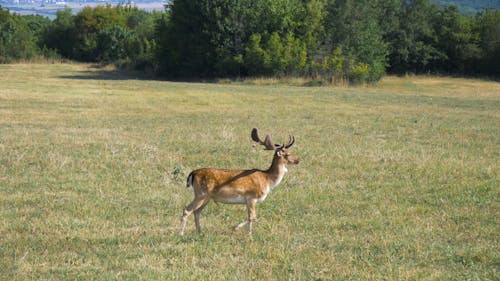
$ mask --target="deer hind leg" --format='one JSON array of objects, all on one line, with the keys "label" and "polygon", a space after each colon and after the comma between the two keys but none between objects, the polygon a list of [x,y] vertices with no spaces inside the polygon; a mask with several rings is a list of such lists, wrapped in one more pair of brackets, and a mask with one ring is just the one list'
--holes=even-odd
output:
[{"label": "deer hind leg", "polygon": [[245,221],[244,221],[240,223],[234,227],[234,231],[235,231],[246,225],[248,222],[246,219]]},{"label": "deer hind leg", "polygon": [[204,201],[200,207],[194,210],[195,223],[197,232],[199,233],[201,232],[201,228],[199,218],[200,220],[200,215],[203,210],[209,202],[208,198],[204,200]]},{"label": "deer hind leg", "polygon": [[184,209],[183,214],[181,219],[181,223],[179,231],[179,234],[182,235],[184,234],[185,224],[186,226],[187,217],[196,210],[198,209],[205,204],[208,199],[205,197],[195,197],[193,201]]}]

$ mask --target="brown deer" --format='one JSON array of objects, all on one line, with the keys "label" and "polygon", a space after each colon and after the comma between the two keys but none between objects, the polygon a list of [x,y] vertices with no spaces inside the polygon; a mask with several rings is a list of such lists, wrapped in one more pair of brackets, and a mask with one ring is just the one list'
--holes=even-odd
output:
[{"label": "brown deer", "polygon": [[291,135],[288,144],[276,145],[271,143],[270,136],[266,137],[266,141],[262,142],[258,136],[256,129],[253,129],[251,135],[253,140],[269,149],[272,147],[265,144],[266,142],[274,147],[274,153],[271,165],[267,170],[252,169],[248,170],[234,170],[207,168],[198,169],[191,172],[187,179],[187,187],[192,186],[194,191],[194,198],[192,202],[185,207],[181,220],[180,233],[183,236],[187,218],[190,214],[194,212],[196,228],[197,232],[201,232],[200,222],[199,221],[201,212],[211,200],[222,203],[233,204],[246,204],[248,213],[247,220],[237,225],[234,230],[236,230],[248,224],[248,234],[251,235],[252,231],[252,225],[256,218],[255,208],[257,203],[265,200],[270,191],[280,183],[284,175],[287,171],[286,164],[298,164],[300,161],[298,157],[291,154],[288,149],[294,144],[295,138]]}]

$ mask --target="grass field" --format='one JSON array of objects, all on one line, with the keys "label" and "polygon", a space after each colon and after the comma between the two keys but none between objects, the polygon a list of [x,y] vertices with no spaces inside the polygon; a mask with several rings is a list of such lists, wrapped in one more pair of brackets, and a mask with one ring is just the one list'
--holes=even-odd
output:
[{"label": "grass field", "polygon": [[[298,87],[258,83],[184,83],[134,79],[131,75],[103,70],[80,64],[18,64],[0,66],[0,280],[384,280],[498,280],[500,267],[499,180],[500,141],[500,84],[488,81],[429,77],[388,77],[372,88]],[[185,189],[185,179],[192,169],[203,167],[238,168],[268,168],[272,153],[251,147],[250,130],[254,127],[272,133],[276,141],[287,141],[290,133],[297,138],[292,151],[303,159],[299,165],[291,167],[281,184],[258,206],[252,239],[248,238],[244,229],[233,233],[230,229],[246,217],[245,206],[210,203],[200,218],[204,234],[196,235],[193,217],[189,218],[185,236],[176,235],[183,207],[193,198],[192,189]]]}]

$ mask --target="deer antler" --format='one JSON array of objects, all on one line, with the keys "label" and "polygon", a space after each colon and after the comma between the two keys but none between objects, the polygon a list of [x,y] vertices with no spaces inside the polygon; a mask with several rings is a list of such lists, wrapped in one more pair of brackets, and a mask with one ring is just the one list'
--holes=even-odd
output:
[{"label": "deer antler", "polygon": [[289,138],[289,143],[285,145],[284,144],[284,148],[288,149],[289,148],[293,145],[295,141],[294,136],[289,135],[291,136],[289,136],[290,140]]},{"label": "deer antler", "polygon": [[284,143],[281,145],[275,144],[277,150],[278,149],[287,149],[289,148],[294,144],[295,140],[294,136],[290,135],[289,136],[289,140],[288,144],[284,144]]},{"label": "deer antler", "polygon": [[251,137],[256,143],[264,146],[265,148],[265,150],[275,150],[276,148],[282,146],[278,144],[273,144],[271,137],[268,133],[263,141],[259,138],[257,129],[255,128],[253,128],[251,132]]}]

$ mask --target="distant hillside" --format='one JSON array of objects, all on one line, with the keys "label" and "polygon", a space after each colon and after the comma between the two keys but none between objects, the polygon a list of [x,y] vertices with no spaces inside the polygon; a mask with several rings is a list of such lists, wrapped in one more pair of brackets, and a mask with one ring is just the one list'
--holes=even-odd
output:
[{"label": "distant hillside", "polygon": [[459,11],[464,14],[469,15],[474,15],[478,12],[485,9],[490,8],[500,10],[500,0],[431,0],[440,5],[455,5],[459,7]]}]

